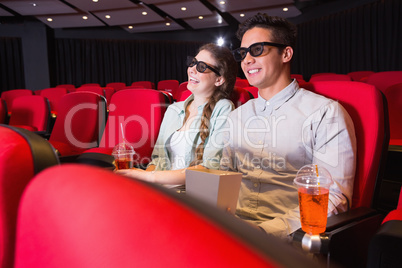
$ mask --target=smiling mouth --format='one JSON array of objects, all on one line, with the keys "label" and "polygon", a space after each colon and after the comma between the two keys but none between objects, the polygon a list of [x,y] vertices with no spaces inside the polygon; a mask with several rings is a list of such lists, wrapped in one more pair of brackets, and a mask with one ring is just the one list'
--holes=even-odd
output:
[{"label": "smiling mouth", "polygon": [[253,70],[249,70],[248,73],[250,74],[254,74],[260,72],[261,69],[251,69]]},{"label": "smiling mouth", "polygon": [[190,77],[190,82],[195,83],[199,83],[199,80],[198,80],[194,78]]}]

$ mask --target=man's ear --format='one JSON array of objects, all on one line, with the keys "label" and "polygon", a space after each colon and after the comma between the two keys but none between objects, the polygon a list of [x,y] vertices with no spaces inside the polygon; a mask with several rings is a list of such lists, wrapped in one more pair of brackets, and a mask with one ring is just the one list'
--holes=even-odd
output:
[{"label": "man's ear", "polygon": [[220,76],[216,79],[215,86],[217,86],[217,87],[222,85],[225,81],[226,80],[222,77],[224,76]]},{"label": "man's ear", "polygon": [[291,58],[292,60],[293,55],[293,51],[292,47],[288,46],[284,49],[283,54],[283,61],[286,62],[290,62]]}]

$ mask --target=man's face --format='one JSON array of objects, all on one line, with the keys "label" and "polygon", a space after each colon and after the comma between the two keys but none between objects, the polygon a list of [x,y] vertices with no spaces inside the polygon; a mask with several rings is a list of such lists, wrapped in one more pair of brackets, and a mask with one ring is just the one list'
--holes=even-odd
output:
[{"label": "man's face", "polygon": [[[265,45],[263,53],[260,56],[254,57],[248,53],[241,63],[241,66],[244,73],[250,84],[260,89],[264,89],[273,86],[277,81],[283,70],[282,53],[278,54],[278,48]],[[271,30],[268,29],[255,27],[247,31],[243,36],[241,46],[247,48],[251,45],[260,42],[274,42],[271,37]]]}]

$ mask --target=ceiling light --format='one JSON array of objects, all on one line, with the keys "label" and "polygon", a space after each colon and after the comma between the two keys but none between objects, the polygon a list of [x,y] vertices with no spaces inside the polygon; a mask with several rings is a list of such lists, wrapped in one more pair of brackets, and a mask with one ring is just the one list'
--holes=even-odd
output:
[{"label": "ceiling light", "polygon": [[227,3],[225,1],[221,1],[219,2],[221,5],[225,5]]},{"label": "ceiling light", "polygon": [[54,20],[51,18],[47,18],[47,22],[48,21],[50,22]]},{"label": "ceiling light", "polygon": [[168,21],[166,24],[166,26],[170,26],[171,25]]},{"label": "ceiling light", "polygon": [[181,7],[181,10],[184,11],[186,10],[186,7]]},{"label": "ceiling light", "polygon": [[112,17],[109,15],[105,15],[106,20],[107,19],[110,19]]},{"label": "ceiling light", "polygon": [[288,9],[286,6],[284,9],[283,7],[283,11],[286,11],[284,12],[288,11]]},{"label": "ceiling light", "polygon": [[82,19],[87,20],[89,18],[87,16],[83,16]]},{"label": "ceiling light", "polygon": [[219,19],[218,22],[220,24],[222,24],[223,20],[222,22],[222,19]]},{"label": "ceiling light", "polygon": [[202,16],[197,17],[201,20],[205,17]]},{"label": "ceiling light", "polygon": [[91,0],[94,2],[98,2],[98,0]]},{"label": "ceiling light", "polygon": [[240,17],[244,17],[246,15],[242,13],[241,15],[240,13]]},{"label": "ceiling light", "polygon": [[31,3],[33,7],[36,7],[38,5],[35,3]]},{"label": "ceiling light", "polygon": [[128,26],[129,29],[133,29],[133,26],[129,25],[131,26]]},{"label": "ceiling light", "polygon": [[224,43],[224,39],[221,37],[219,37],[217,41],[217,45],[220,46],[222,46]]},{"label": "ceiling light", "polygon": [[142,15],[145,15],[143,16],[147,15],[147,12],[143,11],[145,12],[142,12]]}]

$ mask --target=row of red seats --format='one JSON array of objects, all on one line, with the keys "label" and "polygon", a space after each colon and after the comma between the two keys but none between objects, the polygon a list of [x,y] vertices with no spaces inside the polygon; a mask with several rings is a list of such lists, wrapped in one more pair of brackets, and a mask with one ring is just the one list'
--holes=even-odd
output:
[{"label": "row of red seats", "polygon": [[[206,237],[210,243],[210,238],[205,233],[200,231],[203,224],[187,217],[183,210],[170,207],[164,198],[149,192],[142,196],[145,184],[115,177],[112,173],[100,170],[95,170],[82,166],[65,166],[60,168],[48,169],[40,178],[31,183],[21,202],[21,209],[19,213],[20,220],[17,228],[16,267],[22,267],[26,265],[25,261],[41,267],[41,262],[63,260],[67,266],[71,266],[70,259],[66,260],[63,256],[73,257],[64,250],[62,257],[53,251],[58,249],[57,245],[63,245],[63,249],[80,245],[91,250],[98,259],[103,245],[113,245],[111,250],[119,248],[111,242],[113,237],[121,239],[120,235],[111,235],[113,228],[109,223],[125,223],[117,226],[117,234],[121,233],[130,240],[139,240],[149,246],[150,241],[159,241],[159,247],[167,245],[172,249],[172,240],[179,240],[181,246],[183,239],[200,242],[199,237]],[[381,216],[371,210],[366,210],[362,207],[371,207],[375,193],[375,187],[379,182],[381,166],[384,160],[383,155],[388,143],[386,130],[387,116],[382,96],[376,88],[370,85],[356,82],[317,82],[313,83],[315,92],[340,101],[349,113],[356,127],[357,143],[358,149],[356,178],[351,212],[332,219],[339,219],[347,216],[348,220],[347,225],[356,227],[352,233],[345,225],[335,225],[329,230],[329,243],[336,243],[340,233],[344,230],[349,230],[348,235],[344,236],[347,242],[338,247],[329,245],[331,259],[335,257],[337,252],[345,249],[356,248],[364,249],[365,244],[372,233],[366,234],[366,229],[377,230],[379,225],[378,220]],[[58,226],[67,233],[68,241],[74,241],[73,237],[80,237],[80,244],[68,243],[53,230],[49,230],[49,226]],[[116,93],[114,97],[121,95],[131,108],[142,104],[134,103],[126,99],[128,92],[138,92],[138,90],[123,90]],[[147,222],[138,227],[132,219],[139,215],[143,217],[150,215]],[[148,224],[156,217],[164,219],[163,229],[159,233],[160,222],[156,226]],[[156,236],[156,240],[146,237],[142,239],[136,239],[130,236],[132,230],[137,236],[141,234]],[[126,127],[133,121],[137,121],[141,119],[121,115]],[[282,246],[274,240],[265,240],[265,247]],[[126,135],[130,133],[146,136],[135,125]],[[117,115],[114,120],[107,122],[119,128],[119,119]],[[225,250],[230,244],[237,246],[237,237],[228,244],[223,243]],[[293,267],[299,267],[304,264],[304,260],[298,259],[299,263],[293,263]],[[363,230],[360,226],[362,219],[370,226]],[[288,260],[292,251],[284,251],[278,247],[277,252],[285,252]],[[337,256],[354,255],[353,249]],[[251,260],[258,260],[254,257],[246,261],[251,265],[260,267]],[[353,212],[358,212],[359,219],[350,220],[349,216],[357,215]],[[108,251],[102,255],[102,260],[111,256]],[[159,237],[167,235],[168,239],[162,243]],[[134,248],[128,247],[134,251],[143,244],[136,244]],[[214,244],[220,235],[214,232]],[[212,258],[209,254],[207,258],[201,258],[202,261],[208,261]],[[79,263],[83,258],[80,254],[75,260]],[[227,228],[213,228],[217,230],[227,232]],[[39,189],[52,189],[45,194]],[[45,224],[48,218],[55,220],[49,224]],[[94,264],[97,259],[90,258],[90,263]],[[162,93],[154,90],[147,90],[156,94]],[[89,217],[82,217],[82,213],[93,216]],[[198,230],[199,235],[194,236],[194,230]],[[239,229],[246,228],[239,222]],[[174,226],[178,227],[177,232],[172,231]],[[58,262],[54,266],[65,267]],[[151,113],[142,106],[143,112]],[[186,243],[179,249],[188,248]],[[363,89],[365,93],[363,98],[360,94]],[[240,250],[238,254],[243,256],[244,251]],[[150,205],[149,200],[159,200],[154,202]],[[60,207],[48,208],[54,204]],[[172,257],[173,252],[169,252],[168,257]],[[55,258],[45,258],[57,254]],[[67,219],[80,219],[72,222]],[[114,135],[122,139],[121,134]],[[245,236],[254,236],[252,232]],[[131,229],[127,232],[124,226]],[[365,240],[355,239],[356,236]],[[113,183],[118,180],[118,186]],[[154,208],[154,204],[161,205]],[[46,226],[46,230],[39,227]],[[137,208],[144,209],[138,212]],[[220,241],[219,247],[223,249]],[[356,88],[358,84],[363,86]],[[190,210],[186,205],[186,211]],[[89,209],[83,212],[83,208]],[[237,221],[232,217],[231,221]],[[176,239],[178,234],[180,239]],[[183,227],[180,222],[184,223]]]},{"label": "row of red seats", "polygon": [[[324,73],[316,73],[311,76],[308,82],[327,81],[354,81],[365,82],[374,85],[379,89],[383,91],[388,87],[393,84],[402,82],[402,71],[386,71],[382,72],[366,71],[357,71],[353,72],[350,72],[346,74],[339,74],[330,72]],[[292,74],[291,77],[302,83],[307,82],[302,74]]]}]

